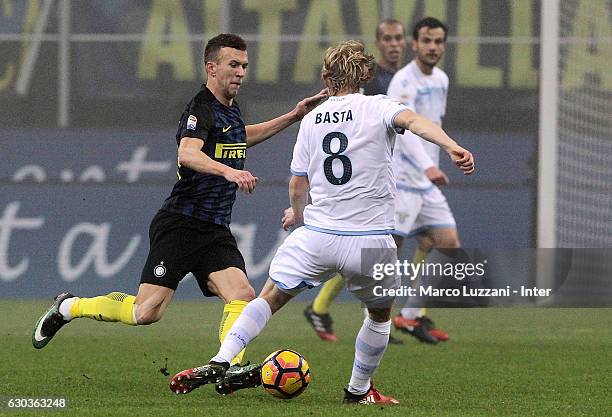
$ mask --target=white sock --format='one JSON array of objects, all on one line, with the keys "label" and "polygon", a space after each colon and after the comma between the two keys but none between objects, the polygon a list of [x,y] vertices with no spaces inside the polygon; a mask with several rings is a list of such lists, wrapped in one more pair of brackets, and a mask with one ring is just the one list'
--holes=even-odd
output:
[{"label": "white sock", "polygon": [[420,308],[411,308],[405,307],[400,310],[400,312],[401,316],[407,319],[411,319],[413,320],[420,316]]},{"label": "white sock", "polygon": [[355,344],[355,358],[351,377],[348,388],[349,392],[360,395],[366,393],[369,389],[371,385],[371,377],[378,366],[383,356],[387,346],[391,327],[391,320],[384,323],[377,323],[367,317],[364,321],[362,326],[357,336]]},{"label": "white sock", "polygon": [[262,298],[257,298],[248,303],[240,315],[233,324],[222,343],[217,355],[212,358],[211,361],[230,363],[232,359],[236,357],[263,329],[271,317],[272,313],[268,302]]},{"label": "white sock", "polygon": [[70,314],[70,309],[73,304],[79,297],[72,297],[67,299],[66,299],[60,304],[59,309],[60,314],[63,316],[65,320],[70,321],[72,318]]}]

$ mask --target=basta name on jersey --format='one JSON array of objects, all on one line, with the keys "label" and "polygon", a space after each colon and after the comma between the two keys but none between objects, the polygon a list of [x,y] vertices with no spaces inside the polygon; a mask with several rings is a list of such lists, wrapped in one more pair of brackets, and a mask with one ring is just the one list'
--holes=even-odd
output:
[{"label": "basta name on jersey", "polygon": [[317,113],[315,119],[315,124],[324,123],[337,123],[341,122],[352,121],[353,119],[352,113],[350,109],[348,111],[334,112]]}]

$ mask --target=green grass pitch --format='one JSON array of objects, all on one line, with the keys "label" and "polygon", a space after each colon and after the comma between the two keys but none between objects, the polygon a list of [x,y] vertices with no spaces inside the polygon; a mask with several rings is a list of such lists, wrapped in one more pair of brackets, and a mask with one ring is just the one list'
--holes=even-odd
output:
[{"label": "green grass pitch", "polygon": [[220,397],[209,385],[184,396],[173,395],[168,388],[169,376],[164,376],[160,369],[167,368],[170,374],[205,362],[218,349],[217,329],[222,307],[221,302],[177,302],[172,304],[162,321],[151,326],[131,327],[114,323],[102,323],[81,319],[65,327],[45,349],[38,351],[31,346],[31,327],[50,302],[2,300],[0,304],[0,340],[2,360],[2,381],[0,395],[4,402],[13,397],[66,397],[70,403],[66,410],[46,411],[18,411],[0,408],[0,415],[101,416],[326,416],[488,416],[612,416],[612,309],[501,308],[497,309],[439,309],[431,312],[439,326],[451,332],[451,341],[434,346],[420,344],[408,336],[398,336],[405,340],[404,346],[390,346],[375,376],[375,384],[383,393],[394,396],[402,402],[399,406],[347,406],[341,404],[342,389],[349,379],[352,364],[354,336],[362,320],[362,311],[357,303],[339,303],[333,306],[340,342],[327,344],[317,338],[302,316],[303,303],[290,304],[275,316],[259,338],[252,343],[246,355],[255,362],[280,347],[298,350],[310,362],[313,381],[302,396],[288,401],[278,400],[268,395],[260,388],[242,391],[230,397]]}]

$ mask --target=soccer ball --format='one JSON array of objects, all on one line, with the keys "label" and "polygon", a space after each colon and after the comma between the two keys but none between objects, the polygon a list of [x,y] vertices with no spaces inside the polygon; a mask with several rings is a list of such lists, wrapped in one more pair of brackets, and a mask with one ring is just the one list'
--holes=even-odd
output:
[{"label": "soccer ball", "polygon": [[276,397],[284,399],[288,399],[296,397],[304,391],[310,382],[311,378],[309,366],[306,360],[298,353],[293,350],[282,349],[272,353],[264,360],[261,371],[261,378],[264,389],[270,394]]}]

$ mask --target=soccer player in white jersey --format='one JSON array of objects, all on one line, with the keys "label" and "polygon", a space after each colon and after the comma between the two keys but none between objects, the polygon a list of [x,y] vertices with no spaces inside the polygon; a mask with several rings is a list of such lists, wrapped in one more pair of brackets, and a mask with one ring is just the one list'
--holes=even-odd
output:
[{"label": "soccer player in white jersey", "polygon": [[[401,66],[405,42],[404,29],[399,21],[392,19],[381,20],[376,31],[376,45],[380,52],[380,58],[374,78],[364,86],[364,94],[385,94],[394,75],[401,70],[402,76],[390,93],[420,114],[424,115],[440,125],[445,112],[448,81],[446,74],[435,66],[444,52],[447,29],[438,19],[424,18],[414,26],[412,46],[416,58],[407,66]],[[398,200],[396,204],[396,221],[398,225],[394,234],[398,248],[402,243],[405,236],[416,236],[420,243],[413,260],[416,265],[421,262],[432,247],[458,247],[459,243],[453,216],[444,197],[435,185],[448,185],[448,177],[438,168],[439,150],[437,146],[411,135],[406,141],[397,144],[398,151],[394,155],[394,168],[398,174]],[[336,341],[337,337],[333,329],[333,321],[329,312],[330,305],[344,286],[344,280],[339,274],[325,283],[311,305],[307,306],[304,315],[322,340]],[[434,344],[449,339],[448,334],[435,326],[424,309],[404,307],[394,321],[396,328],[413,336],[423,342]],[[390,343],[402,343],[401,339],[390,337]],[[423,226],[419,233],[412,233]]]},{"label": "soccer player in white jersey", "polygon": [[378,403],[397,404],[397,400],[382,395],[371,385],[371,377],[381,360],[387,345],[391,325],[390,314],[393,296],[378,296],[375,288],[392,289],[399,285],[399,278],[393,273],[375,281],[371,268],[362,268],[362,249],[371,249],[373,263],[394,263],[397,259],[396,245],[390,234],[394,227],[394,205],[395,183],[391,163],[396,130],[407,129],[443,147],[455,163],[468,175],[474,171],[473,156],[449,138],[440,127],[395,101],[383,96],[365,96],[358,93],[359,87],[371,77],[374,57],[364,52],[363,44],[349,40],[326,50],[322,76],[331,97],[302,121],[291,163],[292,176],[289,188],[291,207],[285,213],[282,224],[286,228],[304,221],[304,226],[294,230],[277,251],[270,268],[270,277],[258,298],[249,303],[230,330],[218,352],[208,364],[181,372],[173,377],[170,387],[176,393],[186,393],[201,385],[221,381],[232,359],[261,332],[273,314],[303,289],[318,286],[322,281],[339,272],[346,278],[349,290],[368,306],[368,314],[356,338],[354,364],[350,381],[344,395],[344,402],[366,404]]},{"label": "soccer player in white jersey", "polygon": [[[386,94],[388,86],[395,72],[403,66],[404,51],[406,47],[405,29],[399,20],[391,19],[384,19],[376,27],[376,46],[380,56],[375,66],[373,77],[363,87],[363,94],[368,95]],[[340,274],[330,279],[322,286],[312,303],[305,308],[304,315],[317,334],[322,340],[336,342],[338,339],[333,328],[333,319],[329,313],[331,305],[345,285],[345,279]],[[403,341],[390,335],[389,344],[402,344]]]},{"label": "soccer player in white jersey", "polygon": [[[412,263],[419,264],[433,248],[459,248],[460,244],[454,217],[444,196],[437,185],[448,185],[448,177],[438,168],[440,147],[408,132],[397,142],[393,163],[397,184],[395,226],[394,237],[399,248],[406,237],[416,237],[418,247]],[[441,126],[445,113],[449,81],[447,75],[436,66],[444,54],[448,29],[442,22],[432,17],[428,17],[418,21],[413,30],[412,49],[414,53],[414,59],[404,67],[397,71],[392,79],[387,92],[388,96],[398,100],[416,112]],[[427,317],[424,309],[409,306],[410,299],[408,303],[393,320],[395,327],[413,335],[422,341],[434,344],[448,339],[447,333],[435,327],[432,320]]]}]

